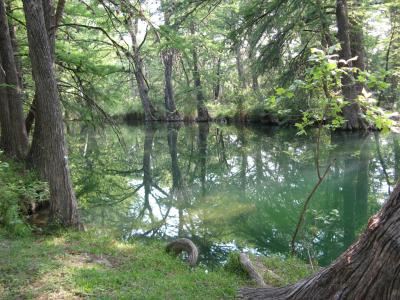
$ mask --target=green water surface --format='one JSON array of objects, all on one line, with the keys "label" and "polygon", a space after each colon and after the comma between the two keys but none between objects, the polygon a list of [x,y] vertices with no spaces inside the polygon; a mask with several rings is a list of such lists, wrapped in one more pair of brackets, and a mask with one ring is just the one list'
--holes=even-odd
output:
[{"label": "green water surface", "polygon": [[[77,193],[87,225],[114,231],[123,239],[138,238],[155,238],[168,240],[177,237],[189,237],[199,246],[202,262],[210,266],[214,266],[225,260],[230,251],[243,249],[268,255],[273,254],[287,255],[290,251],[290,242],[306,198],[317,181],[315,133],[311,132],[306,136],[298,136],[295,130],[264,127],[239,127],[215,124],[186,125],[168,124],[154,124],[150,126],[126,126],[117,131],[110,128],[95,130],[90,127],[69,127],[70,145],[70,161]],[[324,132],[321,137],[319,160],[322,174],[328,164],[332,164],[327,177],[313,196],[296,244],[298,254],[306,260],[313,259],[321,265],[327,265],[344,251],[357,237],[367,222],[368,218],[381,207],[400,172],[400,141],[398,136],[391,134],[330,133]]]}]

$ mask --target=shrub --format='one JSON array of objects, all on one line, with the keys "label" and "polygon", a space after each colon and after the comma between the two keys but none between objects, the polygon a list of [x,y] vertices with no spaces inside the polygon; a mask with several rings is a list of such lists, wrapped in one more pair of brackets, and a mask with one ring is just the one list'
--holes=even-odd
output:
[{"label": "shrub", "polygon": [[48,199],[48,188],[46,184],[38,180],[36,174],[30,171],[26,171],[22,165],[12,161],[5,160],[1,152],[0,154],[0,226],[4,227],[5,231],[11,235],[22,236],[29,234],[31,230],[31,228],[26,221],[27,206]]}]

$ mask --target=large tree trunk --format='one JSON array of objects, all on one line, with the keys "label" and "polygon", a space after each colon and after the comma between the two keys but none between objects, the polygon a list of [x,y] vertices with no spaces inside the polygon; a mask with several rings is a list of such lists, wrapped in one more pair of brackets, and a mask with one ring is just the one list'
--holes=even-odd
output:
[{"label": "large tree trunk", "polygon": [[[199,70],[198,61],[198,56],[197,51],[195,46],[194,45],[192,49],[193,69],[193,75],[195,88],[196,92],[197,110],[197,116],[196,121],[201,122],[206,122],[210,120],[210,117],[206,106],[205,105],[205,101],[202,89],[201,79]],[[195,33],[195,28],[193,23],[190,27],[191,33],[193,36]]]},{"label": "large tree trunk", "polygon": [[[57,27],[60,24],[64,10],[66,0],[58,0],[57,7],[54,14],[54,5],[52,0],[42,0],[42,3],[44,12],[44,16],[47,33],[49,39],[49,43],[53,64],[55,60],[55,46]],[[25,125],[28,136],[32,128],[35,119],[36,103],[37,99],[36,91],[27,116],[25,120]],[[33,142],[33,147],[35,147],[35,142]]]},{"label": "large tree trunk", "polygon": [[5,88],[1,86],[5,84],[5,73],[2,67],[1,60],[1,56],[0,58],[0,126],[1,130],[0,143],[0,148],[3,149],[6,154],[12,153],[12,141],[11,124],[9,110],[8,100],[7,93]]},{"label": "large tree trunk", "polygon": [[80,226],[80,221],[78,215],[76,198],[72,186],[68,165],[68,159],[64,133],[61,105],[54,71],[50,45],[45,24],[42,4],[40,0],[25,0],[23,1],[28,37],[29,49],[37,95],[36,118],[34,137],[37,143],[37,147],[31,151],[31,160],[39,171],[41,178],[45,180],[49,183],[50,191],[50,206],[51,216],[60,220],[64,225],[78,227]]},{"label": "large tree trunk", "polygon": [[290,286],[279,288],[242,289],[241,295],[246,299],[399,299],[400,293],[400,184],[398,184],[381,210],[369,220],[367,227],[358,240],[334,262],[328,267],[320,271],[308,278]]},{"label": "large tree trunk", "polygon": [[[357,95],[354,78],[351,74],[342,75],[342,90],[344,98],[350,103],[342,108],[343,116],[346,122],[343,127],[344,129],[349,130],[366,129],[367,127],[365,120],[361,117],[361,110],[359,105],[356,101]],[[340,58],[346,60],[352,59],[350,36],[350,28],[347,4],[346,0],[336,0],[336,15],[338,31],[337,35],[341,45]],[[348,66],[351,67],[353,63],[349,62]]]},{"label": "large tree trunk", "polygon": [[28,140],[24,122],[22,95],[15,61],[6,12],[4,1],[0,0],[0,53],[2,65],[4,72],[5,78],[8,107],[10,119],[10,124],[11,130],[9,139],[11,143],[8,154],[15,156],[19,159],[24,159],[28,150]]}]

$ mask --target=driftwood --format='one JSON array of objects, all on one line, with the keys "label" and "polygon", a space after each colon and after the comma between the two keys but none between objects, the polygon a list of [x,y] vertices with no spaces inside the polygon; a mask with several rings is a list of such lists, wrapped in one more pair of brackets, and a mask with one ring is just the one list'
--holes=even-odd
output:
[{"label": "driftwood", "polygon": [[183,238],[172,241],[166,247],[166,251],[173,254],[177,256],[178,255],[182,252],[187,252],[188,256],[187,261],[188,262],[190,266],[194,267],[197,263],[198,257],[198,250],[194,243],[190,240],[186,238]]},{"label": "driftwood", "polygon": [[250,260],[247,254],[243,253],[240,253],[239,258],[240,256],[240,262],[242,266],[247,272],[250,278],[255,281],[258,287],[267,287],[268,285],[264,282],[263,278],[256,270]]}]

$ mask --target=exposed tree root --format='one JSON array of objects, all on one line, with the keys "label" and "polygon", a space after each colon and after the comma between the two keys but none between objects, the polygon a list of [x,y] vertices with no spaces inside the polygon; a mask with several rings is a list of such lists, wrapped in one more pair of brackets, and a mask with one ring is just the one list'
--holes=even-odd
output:
[{"label": "exposed tree root", "polygon": [[188,256],[187,261],[188,262],[190,266],[194,267],[197,263],[198,257],[198,250],[194,243],[190,240],[186,238],[182,238],[171,242],[166,246],[166,250],[168,253],[172,253],[177,256],[178,255],[182,252],[187,252]]},{"label": "exposed tree root", "polygon": [[256,282],[258,287],[267,287],[266,283],[264,282],[263,278],[256,270],[250,260],[247,254],[243,253],[240,253],[239,258],[240,258],[240,262],[242,265],[242,266],[247,272],[250,278]]}]

